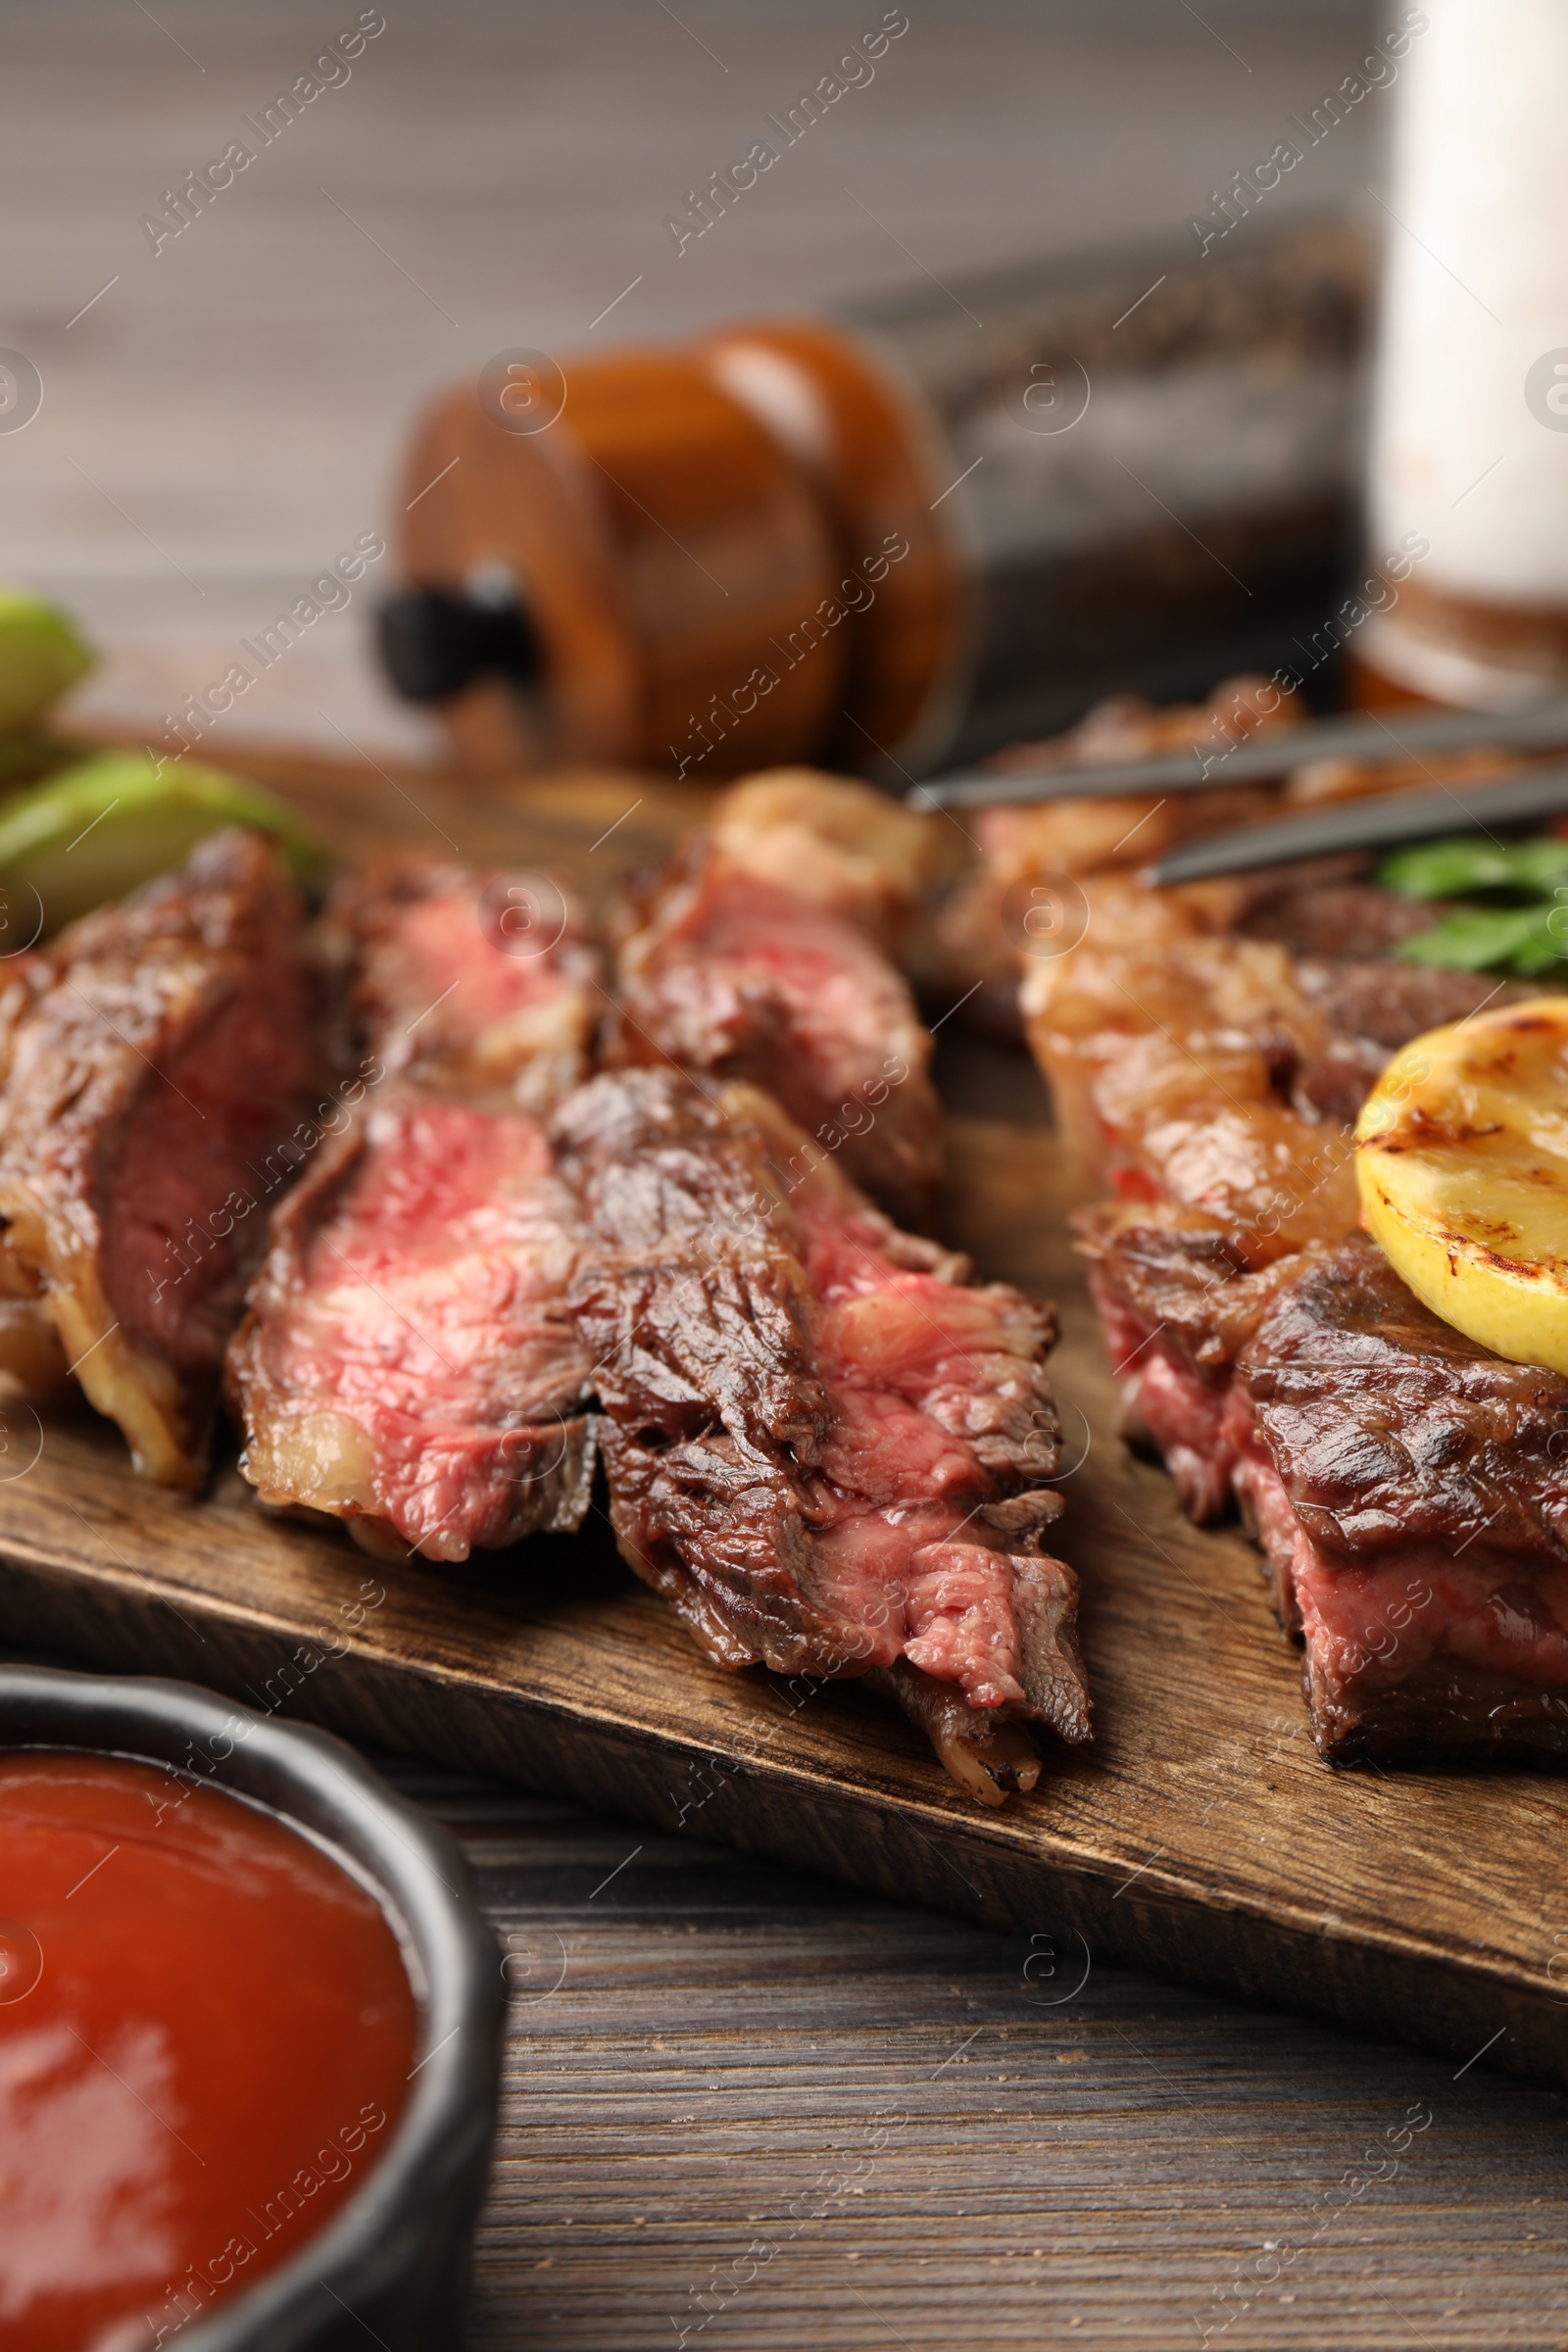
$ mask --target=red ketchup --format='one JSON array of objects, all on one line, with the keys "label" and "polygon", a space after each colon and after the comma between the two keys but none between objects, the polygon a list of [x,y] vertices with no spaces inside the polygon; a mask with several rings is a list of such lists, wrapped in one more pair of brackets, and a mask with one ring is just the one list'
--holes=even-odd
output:
[{"label": "red ketchup", "polygon": [[363,2183],[388,2144],[408,2094],[418,2022],[414,1994],[394,1933],[373,1897],[337,1863],[274,1816],[152,1764],[69,1751],[0,1752],[0,2340],[10,2352],[144,2352],[298,2252]]}]

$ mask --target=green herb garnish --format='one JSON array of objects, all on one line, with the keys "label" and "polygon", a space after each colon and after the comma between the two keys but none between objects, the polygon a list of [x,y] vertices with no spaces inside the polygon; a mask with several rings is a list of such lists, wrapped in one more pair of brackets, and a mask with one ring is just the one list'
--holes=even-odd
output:
[{"label": "green herb garnish", "polygon": [[1415,963],[1475,972],[1503,971],[1527,977],[1544,972],[1568,953],[1568,903],[1519,908],[1495,909],[1456,909],[1434,927],[1401,943],[1396,952],[1401,959]]},{"label": "green herb garnish", "polygon": [[1482,903],[1449,906],[1434,927],[1402,942],[1396,952],[1400,959],[1429,966],[1534,978],[1568,956],[1568,841],[1548,835],[1509,844],[1468,834],[1418,845],[1392,853],[1381,861],[1376,878],[1381,885],[1412,900],[1478,901]]},{"label": "green herb garnish", "polygon": [[1390,854],[1379,866],[1377,881],[1400,895],[1419,900],[1500,895],[1528,901],[1550,900],[1557,882],[1568,881],[1568,841],[1546,836],[1512,844],[1497,843],[1481,837],[1465,836],[1418,845]]}]

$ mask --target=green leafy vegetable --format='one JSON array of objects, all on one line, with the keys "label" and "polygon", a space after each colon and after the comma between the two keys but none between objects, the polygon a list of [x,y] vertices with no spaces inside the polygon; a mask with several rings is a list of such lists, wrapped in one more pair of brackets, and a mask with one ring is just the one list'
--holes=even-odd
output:
[{"label": "green leafy vegetable", "polygon": [[1559,883],[1568,882],[1568,840],[1544,837],[1514,844],[1511,851],[1521,890],[1528,889],[1544,900],[1551,899]]},{"label": "green leafy vegetable", "polygon": [[[1448,902],[1435,926],[1403,942],[1396,952],[1402,960],[1459,970],[1498,972],[1530,977],[1544,973],[1568,955],[1568,840],[1548,835],[1509,844],[1468,834],[1417,845],[1389,854],[1380,863],[1376,877],[1383,886],[1410,899]],[[1452,905],[1455,900],[1481,904]]]},{"label": "green leafy vegetable", "polygon": [[1376,879],[1385,887],[1413,899],[1447,899],[1503,894],[1527,900],[1549,899],[1557,882],[1568,881],[1568,840],[1541,837],[1514,844],[1497,843],[1479,836],[1461,836],[1401,849],[1382,859]]},{"label": "green leafy vegetable", "polygon": [[1452,910],[1438,925],[1401,943],[1396,952],[1401,959],[1415,963],[1470,971],[1505,971],[1528,977],[1544,972],[1568,953],[1568,903],[1514,908],[1464,908]]}]

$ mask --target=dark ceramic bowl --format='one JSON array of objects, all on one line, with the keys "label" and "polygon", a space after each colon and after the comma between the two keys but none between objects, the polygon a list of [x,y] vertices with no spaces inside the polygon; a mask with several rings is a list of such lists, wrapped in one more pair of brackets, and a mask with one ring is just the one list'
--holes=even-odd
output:
[{"label": "dark ceramic bowl", "polygon": [[389,2352],[451,2352],[459,2342],[473,2226],[485,2190],[497,2107],[504,1992],[499,1951],[473,1901],[463,1854],[445,1830],[398,1797],[346,1744],[323,1732],[269,1718],[191,1685],[154,1679],[110,1677],[0,1665],[0,1750],[44,1746],[110,1752],[191,1769],[193,1749],[203,1780],[260,1803],[352,1862],[374,1886],[400,1936],[419,2004],[420,2028],[413,2095],[394,2136],[363,2186],[293,2259],[173,2337],[184,2352],[361,2352],[377,2341]]}]

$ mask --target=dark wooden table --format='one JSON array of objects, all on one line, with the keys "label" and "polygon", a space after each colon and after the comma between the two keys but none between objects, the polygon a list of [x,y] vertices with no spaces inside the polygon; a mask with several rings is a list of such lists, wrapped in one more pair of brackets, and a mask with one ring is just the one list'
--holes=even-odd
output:
[{"label": "dark wooden table", "polygon": [[[492,2194],[478,2240],[473,2347],[581,2346],[597,2352],[907,2347],[1257,2347],[1546,2348],[1568,2343],[1563,2102],[1498,2077],[1175,1989],[1050,1947],[912,1911],[696,1843],[453,1776],[391,1765],[392,1777],[461,1834],[513,1984],[504,2114]],[[1408,2123],[1408,2150],[1391,2157],[1388,2130]]]}]

